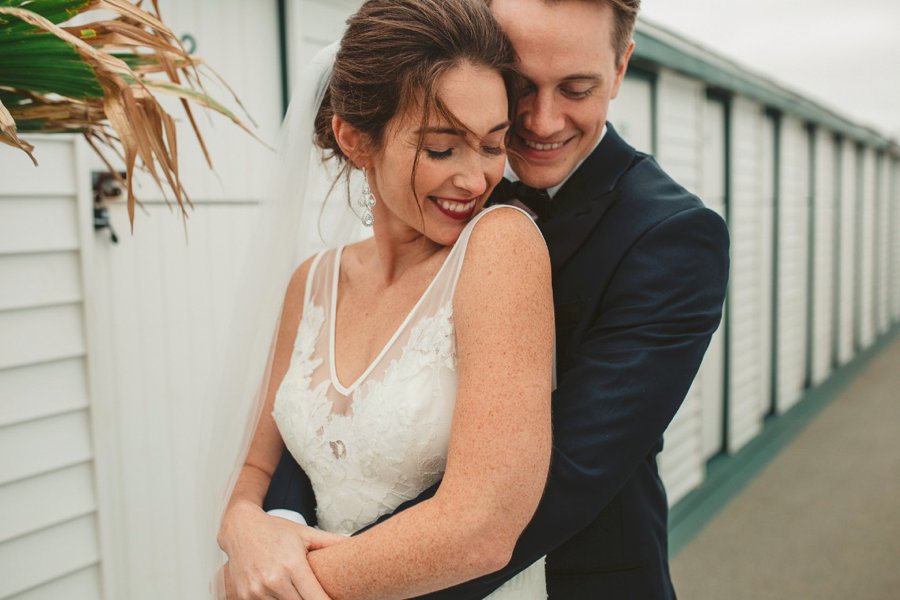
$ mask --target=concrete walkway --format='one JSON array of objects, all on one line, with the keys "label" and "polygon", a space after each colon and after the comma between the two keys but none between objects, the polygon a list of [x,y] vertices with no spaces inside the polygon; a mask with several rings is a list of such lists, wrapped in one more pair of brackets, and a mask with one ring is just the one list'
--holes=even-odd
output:
[{"label": "concrete walkway", "polygon": [[900,340],[896,340],[873,359],[864,372],[837,397],[763,471],[676,556],[671,565],[676,589],[680,600],[758,600],[781,599],[900,600]]}]

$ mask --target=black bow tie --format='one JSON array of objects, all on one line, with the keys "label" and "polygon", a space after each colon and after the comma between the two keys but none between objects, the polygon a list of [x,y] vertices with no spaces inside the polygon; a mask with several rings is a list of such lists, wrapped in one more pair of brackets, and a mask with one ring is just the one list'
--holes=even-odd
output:
[{"label": "black bow tie", "polygon": [[512,182],[503,177],[496,187],[491,197],[491,203],[507,203],[515,198],[523,203],[537,215],[539,220],[544,221],[550,218],[552,214],[553,202],[547,190],[530,187],[520,181]]}]

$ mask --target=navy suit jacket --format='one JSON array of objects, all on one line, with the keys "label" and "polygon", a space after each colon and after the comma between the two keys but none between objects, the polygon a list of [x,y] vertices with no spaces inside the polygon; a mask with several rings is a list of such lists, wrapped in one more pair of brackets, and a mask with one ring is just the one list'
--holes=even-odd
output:
[{"label": "navy suit jacket", "polygon": [[[605,138],[556,194],[553,215],[539,224],[547,242],[551,258],[556,322],[558,387],[552,398],[553,450],[547,487],[533,519],[519,539],[510,564],[499,572],[426,596],[433,599],[472,600],[482,598],[546,553],[550,600],[625,599],[650,600],[674,598],[667,557],[667,497],[656,467],[664,432],[686,395],[720,320],[728,275],[729,238],[724,221],[668,176],[651,156],[634,151],[610,125]],[[308,480],[286,452],[272,481],[264,508],[294,508],[311,518],[314,501]],[[436,485],[398,510],[432,496]]]}]

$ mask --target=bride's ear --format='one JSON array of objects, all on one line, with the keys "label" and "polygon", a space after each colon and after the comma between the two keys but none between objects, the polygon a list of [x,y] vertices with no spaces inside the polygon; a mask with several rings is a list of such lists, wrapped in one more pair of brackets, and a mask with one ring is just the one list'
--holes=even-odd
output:
[{"label": "bride's ear", "polygon": [[344,155],[353,164],[358,168],[371,167],[371,159],[370,146],[368,136],[359,130],[351,124],[335,114],[332,118],[332,127],[335,138]]}]

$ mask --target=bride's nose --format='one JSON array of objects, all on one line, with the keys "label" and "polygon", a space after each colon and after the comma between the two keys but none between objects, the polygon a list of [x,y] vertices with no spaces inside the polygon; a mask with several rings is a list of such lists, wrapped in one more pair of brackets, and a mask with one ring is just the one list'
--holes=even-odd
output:
[{"label": "bride's nose", "polygon": [[482,159],[477,152],[467,153],[467,159],[459,164],[459,169],[453,178],[453,184],[461,190],[465,191],[473,197],[483,195],[487,189],[488,185],[487,177]]}]

